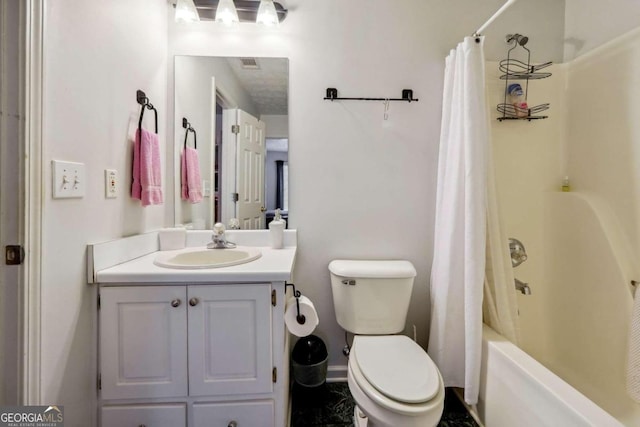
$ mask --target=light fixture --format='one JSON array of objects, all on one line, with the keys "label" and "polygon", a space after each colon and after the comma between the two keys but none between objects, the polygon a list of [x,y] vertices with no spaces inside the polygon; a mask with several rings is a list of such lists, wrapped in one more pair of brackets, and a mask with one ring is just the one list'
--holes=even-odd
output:
[{"label": "light fixture", "polygon": [[220,0],[217,6],[215,16],[215,22],[221,22],[228,25],[239,22],[238,14],[234,4],[233,0]]},{"label": "light fixture", "polygon": [[[287,17],[288,12],[278,0],[259,1],[255,0],[191,0],[194,4],[201,21],[205,21],[214,20],[218,22],[231,23],[259,23],[269,25],[276,25]],[[175,4],[177,0],[168,0]]]},{"label": "light fixture", "polygon": [[199,21],[199,16],[193,0],[177,0],[175,7],[175,22],[192,22]]},{"label": "light fixture", "polygon": [[257,13],[256,22],[262,24],[269,26],[278,25],[279,21],[275,6],[272,0],[261,0]]}]

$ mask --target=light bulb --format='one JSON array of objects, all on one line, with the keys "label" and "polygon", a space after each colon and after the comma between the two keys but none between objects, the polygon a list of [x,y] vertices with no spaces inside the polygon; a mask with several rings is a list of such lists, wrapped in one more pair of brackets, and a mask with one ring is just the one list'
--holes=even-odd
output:
[{"label": "light bulb", "polygon": [[237,11],[233,2],[233,0],[220,0],[216,9],[215,22],[221,22],[228,25],[239,22]]},{"label": "light bulb", "polygon": [[175,22],[192,22],[199,21],[199,16],[193,0],[177,0],[176,4],[175,17]]},{"label": "light bulb", "polygon": [[256,21],[258,23],[270,26],[277,25],[279,24],[279,20],[273,0],[261,0],[258,10]]}]

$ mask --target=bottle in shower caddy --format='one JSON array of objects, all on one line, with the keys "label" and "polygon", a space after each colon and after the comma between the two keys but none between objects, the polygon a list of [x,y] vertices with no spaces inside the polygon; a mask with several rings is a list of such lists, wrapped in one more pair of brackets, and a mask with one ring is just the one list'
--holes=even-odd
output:
[{"label": "bottle in shower caddy", "polygon": [[516,118],[517,117],[528,117],[529,113],[527,103],[525,99],[523,90],[520,84],[514,83],[508,86],[507,90],[509,101],[514,108]]}]

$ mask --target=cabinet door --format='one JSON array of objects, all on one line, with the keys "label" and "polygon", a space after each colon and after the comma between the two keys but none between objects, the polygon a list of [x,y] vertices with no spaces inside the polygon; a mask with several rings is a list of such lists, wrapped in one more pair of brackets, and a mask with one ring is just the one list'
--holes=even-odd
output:
[{"label": "cabinet door", "polygon": [[187,355],[186,292],[185,287],[173,286],[141,286],[137,287],[101,287],[100,332],[100,353],[101,395],[103,399],[183,396],[187,395]]},{"label": "cabinet door", "polygon": [[138,427],[142,426],[151,427],[186,427],[186,405],[182,404],[163,404],[161,405],[143,405],[121,406],[104,406],[101,410],[101,427]]},{"label": "cabinet door", "polygon": [[247,394],[272,392],[272,380],[271,315],[271,286],[267,284],[255,285],[233,284],[235,285],[195,286],[188,286],[189,308],[188,312],[189,334],[189,393],[194,396]]},{"label": "cabinet door", "polygon": [[274,409],[272,401],[254,401],[252,402],[242,402],[230,403],[194,404],[193,409],[194,419],[194,427],[208,427],[212,426],[226,427],[230,426],[237,427],[274,427]]}]

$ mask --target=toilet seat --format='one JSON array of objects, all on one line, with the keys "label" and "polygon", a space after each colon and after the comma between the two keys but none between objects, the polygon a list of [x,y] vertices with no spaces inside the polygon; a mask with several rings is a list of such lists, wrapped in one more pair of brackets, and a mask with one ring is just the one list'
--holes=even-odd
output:
[{"label": "toilet seat", "polygon": [[405,335],[392,335],[390,336],[355,336],[353,348],[357,346],[356,354],[353,359],[366,379],[374,388],[387,397],[396,401],[413,404],[429,401],[438,393],[440,384],[437,367],[424,350],[416,343]]},{"label": "toilet seat", "polygon": [[[351,376],[365,395],[382,407],[395,413],[412,416],[419,416],[432,410],[436,406],[441,405],[444,398],[444,389],[440,373],[426,353],[415,343],[408,338],[401,336],[356,336],[352,345],[348,369]],[[404,380],[404,385],[412,384],[408,387],[400,387],[401,381],[395,389],[384,383],[382,374],[377,376],[369,372],[369,378],[373,378],[373,384],[361,370],[360,362],[367,360],[367,354],[371,348],[381,349],[375,358],[383,365],[403,366],[403,372],[414,372],[410,380]],[[396,345],[405,350],[410,345],[417,347],[421,354],[421,358],[428,360],[426,367],[431,363],[431,368],[423,369],[420,374],[412,369],[402,357],[398,359],[389,359],[396,356],[395,352],[389,351]],[[430,397],[427,399],[411,403],[399,400],[396,396],[405,399],[409,398],[415,400],[422,399],[425,395]],[[415,387],[417,377],[422,387]],[[377,340],[377,344],[370,344],[370,340]],[[402,342],[402,338],[408,340],[409,344]],[[432,387],[435,382],[435,392]],[[409,352],[414,352],[413,348]],[[426,377],[430,377],[426,382]],[[380,347],[376,347],[379,343]]]}]

